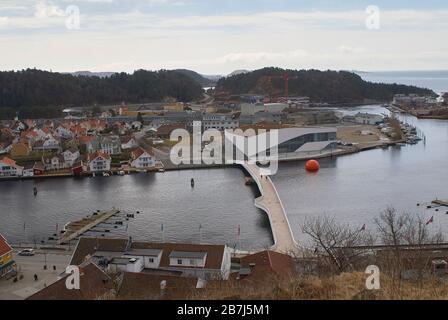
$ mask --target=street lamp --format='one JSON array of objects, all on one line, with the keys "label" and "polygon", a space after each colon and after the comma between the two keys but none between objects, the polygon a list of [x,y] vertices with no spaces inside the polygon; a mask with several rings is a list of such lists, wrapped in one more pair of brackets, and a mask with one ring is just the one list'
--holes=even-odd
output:
[{"label": "street lamp", "polygon": [[47,270],[47,254],[48,253],[44,252],[44,257],[45,261],[43,269],[46,270]]}]

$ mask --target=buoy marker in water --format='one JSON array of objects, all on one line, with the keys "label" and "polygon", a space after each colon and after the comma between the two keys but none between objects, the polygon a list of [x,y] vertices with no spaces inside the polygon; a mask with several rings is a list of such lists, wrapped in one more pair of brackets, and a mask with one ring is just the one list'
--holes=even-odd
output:
[{"label": "buoy marker in water", "polygon": [[315,172],[319,171],[320,167],[320,165],[318,161],[316,160],[310,160],[306,162],[305,169],[310,172]]}]

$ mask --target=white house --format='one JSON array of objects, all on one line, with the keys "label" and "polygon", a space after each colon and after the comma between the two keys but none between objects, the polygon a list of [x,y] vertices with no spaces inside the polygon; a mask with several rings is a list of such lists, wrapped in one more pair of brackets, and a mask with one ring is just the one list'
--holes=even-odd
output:
[{"label": "white house", "polygon": [[139,169],[147,169],[155,167],[155,158],[154,154],[152,150],[146,150],[142,148],[135,148],[131,153],[131,167]]},{"label": "white house", "polygon": [[0,160],[0,177],[15,177],[22,176],[23,172],[23,167],[17,165],[15,161],[9,158],[5,157]]},{"label": "white house", "polygon": [[22,174],[23,177],[33,177],[34,175],[34,165],[30,165],[25,167],[24,168]]},{"label": "white house", "polygon": [[87,161],[88,159],[88,167],[91,172],[95,172],[110,171],[111,163],[111,158],[109,154],[103,152],[97,151],[96,152],[88,154]]},{"label": "white house", "polygon": [[42,162],[45,170],[59,170],[64,169],[70,167],[70,165],[65,161],[64,156],[60,155],[51,155],[47,156],[43,156],[42,158]]},{"label": "white house", "polygon": [[80,153],[78,149],[74,148],[70,148],[66,150],[62,153],[62,154],[66,163],[70,166],[74,166],[72,165],[79,159],[80,155]]}]

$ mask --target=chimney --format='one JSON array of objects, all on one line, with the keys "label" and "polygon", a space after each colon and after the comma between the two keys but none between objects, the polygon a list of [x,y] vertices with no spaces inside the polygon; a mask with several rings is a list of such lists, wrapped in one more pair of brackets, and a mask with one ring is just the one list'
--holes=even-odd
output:
[{"label": "chimney", "polygon": [[132,242],[132,238],[130,235],[125,249],[126,252],[130,250],[131,248]]},{"label": "chimney", "polygon": [[160,283],[160,296],[165,296],[166,292],[166,280],[162,280]]}]

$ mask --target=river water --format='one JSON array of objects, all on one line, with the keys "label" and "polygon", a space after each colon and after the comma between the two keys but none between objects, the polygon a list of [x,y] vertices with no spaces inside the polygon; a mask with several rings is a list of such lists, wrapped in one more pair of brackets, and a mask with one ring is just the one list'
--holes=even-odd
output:
[{"label": "river water", "polygon": [[[410,116],[400,116],[402,120],[418,127],[426,135],[426,141],[415,145],[398,146],[361,152],[336,158],[320,160],[322,169],[315,175],[305,172],[303,162],[281,164],[279,172],[273,179],[285,206],[291,226],[296,238],[300,243],[307,240],[300,230],[306,217],[325,216],[334,217],[339,221],[361,227],[364,223],[369,228],[375,228],[374,219],[390,205],[400,212],[424,215],[428,220],[434,215],[434,223],[429,226],[432,230],[448,232],[448,207],[437,212],[424,206],[417,207],[417,203],[428,203],[436,198],[448,200],[448,121],[432,120],[419,120]],[[359,111],[377,113],[387,113],[386,109],[376,106],[352,109],[348,113],[355,113]]]},{"label": "river water", "polygon": [[[214,243],[218,244],[223,243],[233,246],[237,243],[247,249],[269,247],[272,243],[269,221],[265,213],[254,207],[254,199],[257,195],[255,188],[244,186],[244,173],[235,167],[226,169],[175,171],[162,173],[76,179],[72,178],[63,178],[34,181],[0,181],[0,233],[4,234],[13,244],[26,240],[30,242],[45,240],[68,222],[82,218],[97,210],[110,210],[113,206],[130,213],[143,212],[128,221],[127,233],[135,238],[153,241],[176,241]],[[35,184],[39,190],[35,199],[32,192]],[[195,178],[195,187],[191,189],[190,178]],[[238,224],[241,229],[240,238],[237,242]]]}]

